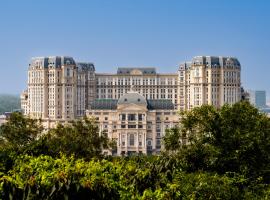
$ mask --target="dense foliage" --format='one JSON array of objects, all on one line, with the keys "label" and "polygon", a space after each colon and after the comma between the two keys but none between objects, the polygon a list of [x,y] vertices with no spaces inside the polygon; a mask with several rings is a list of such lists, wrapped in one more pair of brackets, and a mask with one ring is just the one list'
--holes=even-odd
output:
[{"label": "dense foliage", "polygon": [[[247,102],[242,102],[231,105],[225,105],[219,110],[215,109],[211,106],[205,105],[199,108],[195,108],[191,111],[186,111],[181,114],[181,127],[176,131],[172,131],[164,137],[165,149],[177,151],[180,155],[182,160],[189,165],[188,170],[192,171],[201,170],[215,171],[219,173],[234,172],[240,173],[251,178],[263,177],[269,183],[270,173],[270,120],[265,114],[261,113]],[[181,145],[181,136],[188,136],[189,145]],[[177,141],[174,145],[171,141]]]},{"label": "dense foliage", "polygon": [[246,181],[243,177],[234,175],[219,175],[215,173],[201,172],[189,173],[182,171],[180,167],[174,168],[170,165],[170,160],[160,157],[149,158],[145,157],[105,160],[92,160],[87,162],[82,159],[75,159],[72,157],[61,156],[58,160],[48,156],[30,157],[32,156],[23,156],[17,159],[13,169],[6,175],[2,176],[1,183],[2,198],[25,199],[62,199],[66,198],[73,199],[241,199],[245,198],[248,199],[265,198],[270,194],[270,190],[264,185],[260,183],[255,186],[245,187]]},{"label": "dense foliage", "polygon": [[269,199],[270,193],[269,177],[270,163],[270,119],[246,102],[241,102],[231,106],[227,105],[218,110],[210,106],[205,106],[181,113],[181,122],[179,127],[167,130],[164,139],[165,152],[158,156],[106,157],[102,156],[102,149],[114,147],[104,134],[100,134],[95,121],[88,119],[79,120],[69,125],[61,125],[45,134],[38,121],[26,118],[17,113],[13,114],[9,122],[0,128],[0,199]]},{"label": "dense foliage", "polygon": [[0,97],[0,114],[3,114],[5,112],[10,112],[14,110],[19,109],[21,108],[19,96],[13,95],[1,94]]}]

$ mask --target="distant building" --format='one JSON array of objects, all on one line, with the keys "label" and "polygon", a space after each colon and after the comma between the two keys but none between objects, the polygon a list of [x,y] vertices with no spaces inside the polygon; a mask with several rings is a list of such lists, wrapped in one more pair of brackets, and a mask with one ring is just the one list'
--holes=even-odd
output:
[{"label": "distant building", "polygon": [[250,90],[248,91],[249,95],[249,99],[250,103],[259,108],[266,108],[266,92],[264,91],[256,91]]},{"label": "distant building", "polygon": [[6,122],[6,115],[0,115],[0,126]]},{"label": "distant building", "polygon": [[23,113],[27,115],[28,114],[30,113],[30,103],[27,101],[29,101],[28,94],[27,90],[26,90],[22,92],[20,96],[21,104],[21,108]]},{"label": "distant building", "polygon": [[2,115],[0,115],[0,126],[3,124],[7,122],[7,121],[10,117],[12,113],[13,112],[6,112]]},{"label": "distant building", "polygon": [[241,87],[241,100],[249,101],[249,93],[245,90],[243,89],[245,88]]},{"label": "distant building", "polygon": [[267,114],[268,117],[270,117],[270,107],[265,107],[267,108],[263,108],[260,110]]}]

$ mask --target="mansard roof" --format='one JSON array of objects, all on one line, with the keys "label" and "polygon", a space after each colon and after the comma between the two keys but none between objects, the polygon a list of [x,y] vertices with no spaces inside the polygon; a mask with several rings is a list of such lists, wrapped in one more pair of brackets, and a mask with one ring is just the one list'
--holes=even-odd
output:
[{"label": "mansard roof", "polygon": [[95,71],[95,68],[93,63],[85,62],[77,62],[77,64],[76,64],[78,68],[78,70],[81,70],[86,71],[84,70],[89,71]]},{"label": "mansard roof", "polygon": [[233,57],[215,56],[197,56],[193,57],[191,62],[185,62],[180,64],[179,66],[179,70],[184,70],[190,68],[191,66],[198,65],[205,65],[206,67],[213,68],[226,67],[230,67],[241,68],[240,62],[239,62],[237,58]]},{"label": "mansard roof", "polygon": [[94,110],[116,110],[117,108],[117,104],[118,100],[116,99],[95,99],[91,105],[90,106],[91,109]]},{"label": "mansard roof", "polygon": [[146,105],[147,103],[146,98],[137,92],[135,92],[131,91],[127,93],[120,97],[118,101],[118,105],[125,104],[132,104],[130,103],[137,104],[141,104],[139,105],[143,104]]},{"label": "mansard roof", "polygon": [[147,100],[148,104],[148,106],[147,106],[149,110],[172,110],[174,109],[174,105],[171,100],[167,99],[155,99],[157,100],[152,99],[151,100]]},{"label": "mansard roof", "polygon": [[145,74],[156,74],[156,69],[154,68],[118,68],[117,73],[117,74],[124,75],[129,75],[133,73],[136,74],[136,73]]},{"label": "mansard roof", "polygon": [[29,65],[30,67],[34,67],[49,68],[47,67],[59,68],[64,65],[74,65],[76,64],[73,58],[68,56],[50,56],[48,57],[33,57]]},{"label": "mansard roof", "polygon": [[[172,110],[174,109],[174,105],[171,100],[165,99],[160,99],[152,100],[154,99],[148,100],[144,100],[142,99],[138,101],[138,97],[141,98],[141,94],[140,96],[135,95],[131,94],[133,95],[129,95],[126,101],[125,100],[126,95],[123,95],[124,99],[122,99],[121,98],[118,100],[116,99],[95,99],[91,105],[90,108],[92,110],[116,110],[118,105],[120,104],[120,105],[132,103],[140,104],[144,103],[147,105],[147,109],[150,110]],[[121,99],[121,100],[119,103],[119,101],[120,100]]]},{"label": "mansard roof", "polygon": [[192,65],[206,65],[208,67],[224,67],[229,66],[240,67],[240,63],[237,58],[233,57],[214,56],[213,56],[194,56],[191,62]]}]

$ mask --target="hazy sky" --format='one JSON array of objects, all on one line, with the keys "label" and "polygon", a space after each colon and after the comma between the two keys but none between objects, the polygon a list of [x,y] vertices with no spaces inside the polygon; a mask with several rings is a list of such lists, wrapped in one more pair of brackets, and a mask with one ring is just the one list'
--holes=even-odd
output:
[{"label": "hazy sky", "polygon": [[117,67],[130,66],[150,66],[157,67],[159,72],[176,72],[178,63],[192,59],[195,55],[214,55],[237,56],[242,66],[242,83],[245,88],[266,90],[270,95],[270,0],[228,0],[224,1],[214,0],[100,0],[45,0],[41,1],[33,0],[0,0],[0,93],[9,93],[18,94],[26,87],[28,63],[33,56],[64,55],[73,56],[76,61],[85,61],[94,62],[98,72],[115,72]]}]

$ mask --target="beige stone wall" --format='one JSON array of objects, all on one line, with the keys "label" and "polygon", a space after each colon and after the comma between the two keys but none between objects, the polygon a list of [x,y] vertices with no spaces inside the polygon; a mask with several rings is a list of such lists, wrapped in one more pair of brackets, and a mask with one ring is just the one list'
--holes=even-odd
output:
[{"label": "beige stone wall", "polygon": [[28,108],[27,114],[34,118],[58,120],[71,120],[75,118],[76,114],[75,110],[76,106],[76,98],[77,78],[76,65],[64,65],[59,68],[40,68],[36,66],[30,66],[28,72],[28,87],[27,91],[28,101],[26,106],[26,100],[22,100],[23,106]]},{"label": "beige stone wall", "polygon": [[[159,153],[162,148],[162,138],[165,134],[165,130],[168,128],[171,128],[178,125],[179,121],[179,117],[174,110],[149,110],[144,106],[133,104],[123,105],[118,106],[117,110],[88,110],[86,113],[88,117],[94,117],[97,121],[99,125],[100,131],[105,131],[108,135],[109,138],[114,139],[117,143],[117,155],[126,154],[129,152],[133,152],[146,154],[148,152],[154,153]],[[130,114],[135,115],[135,120],[129,120],[128,117]],[[139,115],[143,116],[140,121]],[[125,119],[122,118],[122,115],[125,115]],[[108,151],[109,155],[113,152]],[[134,145],[132,139],[134,136]]]},{"label": "beige stone wall", "polygon": [[227,103],[229,104],[233,104],[241,100],[241,84],[240,69],[238,68],[230,67],[210,68],[205,65],[192,65],[186,69],[180,66],[178,73],[179,77],[179,109],[183,110],[190,109],[206,104],[212,105],[218,108]]},{"label": "beige stone wall", "polygon": [[96,98],[118,99],[129,91],[133,88],[133,90],[138,92],[146,98],[149,99],[171,99],[177,108],[178,102],[177,92],[178,88],[178,77],[177,73],[173,74],[155,74],[151,75],[139,74],[134,75],[134,74],[127,75],[127,74],[123,75],[115,74],[96,74],[97,86],[96,84],[97,89]]}]

